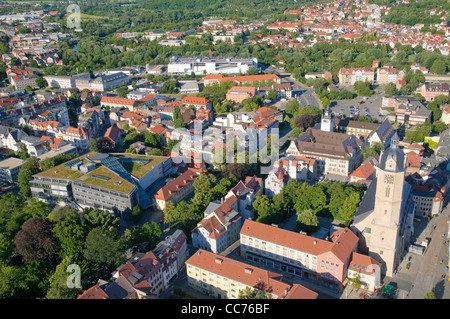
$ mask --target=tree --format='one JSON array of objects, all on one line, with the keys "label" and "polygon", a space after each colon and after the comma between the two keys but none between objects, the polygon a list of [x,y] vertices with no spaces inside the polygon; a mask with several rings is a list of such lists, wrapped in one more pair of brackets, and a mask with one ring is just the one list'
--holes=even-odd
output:
[{"label": "tree", "polygon": [[297,128],[301,128],[304,130],[306,130],[308,128],[313,126],[314,124],[314,117],[310,114],[303,114],[295,119],[295,125]]},{"label": "tree", "polygon": [[398,90],[394,84],[390,82],[385,86],[384,90],[385,94],[385,95],[390,96],[396,95],[398,94]]},{"label": "tree", "polygon": [[445,130],[447,129],[448,125],[441,121],[436,121],[438,122],[433,123],[433,131],[439,134]]},{"label": "tree", "polygon": [[424,299],[437,299],[434,293],[432,292],[427,292],[424,297]]},{"label": "tree", "polygon": [[366,81],[365,82],[361,81],[356,81],[353,86],[357,94],[361,96],[368,96],[373,94],[374,92],[372,88],[372,84],[370,82]]},{"label": "tree", "polygon": [[319,221],[316,215],[313,210],[309,209],[307,209],[298,214],[297,221],[297,230],[299,231],[303,231],[310,235],[316,231],[319,227]]},{"label": "tree", "polygon": [[29,263],[35,261],[53,261],[58,255],[59,249],[56,240],[53,235],[53,228],[50,221],[45,218],[33,218],[28,220],[22,225],[22,229],[18,232],[14,239],[16,247],[15,248],[15,253],[21,256],[25,263]]},{"label": "tree", "polygon": [[41,76],[40,75],[37,79],[36,77],[36,84],[40,89],[44,88],[48,86],[48,82]]},{"label": "tree", "polygon": [[131,218],[133,222],[137,223],[140,219],[141,218],[143,213],[140,207],[136,205],[136,206],[133,207],[131,214]]},{"label": "tree", "polygon": [[17,152],[17,156],[21,159],[25,160],[29,157],[27,148],[25,144],[21,143],[20,143],[19,147],[19,151]]},{"label": "tree", "polygon": [[105,231],[101,227],[97,227],[90,230],[86,238],[84,254],[84,257],[89,261],[99,265],[106,271],[114,269],[125,261],[123,242]]},{"label": "tree", "polygon": [[436,74],[446,74],[447,70],[447,66],[445,61],[442,59],[436,59],[433,63],[430,69],[430,72]]},{"label": "tree", "polygon": [[19,194],[24,197],[29,197],[31,196],[31,192],[30,188],[29,183],[32,178],[33,175],[38,173],[39,171],[39,160],[35,157],[31,157],[26,160],[23,164],[19,172],[18,176]]},{"label": "tree", "polygon": [[185,125],[179,106],[175,105],[174,107],[173,116],[174,128],[184,128],[186,127],[186,123]]},{"label": "tree", "polygon": [[98,152],[101,153],[102,151],[101,143],[99,138],[90,138],[88,142],[89,150],[94,152]]},{"label": "tree", "polygon": [[276,100],[278,96],[277,91],[273,88],[269,90],[267,94],[267,99],[271,100],[272,101]]},{"label": "tree", "polygon": [[121,87],[117,88],[117,93],[120,97],[125,98],[129,92],[129,91],[127,86],[119,86]]},{"label": "tree", "polygon": [[254,288],[252,289],[248,286],[239,292],[238,299],[267,299],[267,293],[261,290]]},{"label": "tree", "polygon": [[275,221],[273,208],[272,205],[272,200],[268,197],[266,195],[256,196],[255,200],[252,205],[256,213],[256,221],[259,222],[266,224],[271,224]]},{"label": "tree", "polygon": [[67,270],[69,266],[75,262],[71,256],[67,256],[62,260],[60,264],[56,266],[55,272],[50,276],[49,281],[49,288],[46,294],[46,299],[75,299],[78,295],[82,293],[82,289],[74,287],[75,288],[68,288],[67,281],[70,274]]},{"label": "tree", "polygon": [[240,180],[244,180],[245,178],[248,174],[248,170],[244,164],[240,163],[229,163],[225,168],[222,173],[222,175],[225,179],[230,177],[230,175],[234,175],[236,177]]},{"label": "tree", "polygon": [[119,229],[119,222],[120,222],[119,218],[109,213],[103,211],[99,209],[86,208],[84,212],[84,216],[85,222],[90,228],[101,227],[105,232],[113,234],[117,234]]},{"label": "tree", "polygon": [[160,237],[163,233],[160,225],[155,222],[150,223],[146,222],[141,227],[137,226],[137,225],[130,229],[126,229],[123,236],[124,240],[127,242],[127,246],[132,247],[137,247],[141,245],[145,244],[145,252],[154,249],[159,242]]},{"label": "tree", "polygon": [[58,241],[59,246],[61,247],[60,254],[60,258],[64,258],[70,256],[74,260],[81,260],[83,255],[83,249],[86,237],[88,233],[89,229],[87,225],[81,222],[79,218],[75,219],[60,219],[56,224],[53,229],[54,236]]}]

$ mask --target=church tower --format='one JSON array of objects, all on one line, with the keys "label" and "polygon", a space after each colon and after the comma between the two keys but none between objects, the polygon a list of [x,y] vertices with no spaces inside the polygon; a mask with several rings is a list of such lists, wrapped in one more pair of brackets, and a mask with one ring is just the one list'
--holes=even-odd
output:
[{"label": "church tower", "polygon": [[378,170],[374,208],[371,229],[370,242],[368,246],[370,255],[374,256],[383,261],[382,272],[388,276],[392,276],[400,261],[404,248],[403,230],[404,224],[404,217],[402,213],[402,202],[407,194],[403,194],[405,181],[405,157],[404,153],[399,147],[399,141],[396,133],[392,139],[390,147],[381,153]]},{"label": "church tower", "polygon": [[322,131],[333,132],[334,124],[334,116],[329,107],[327,106],[323,115],[322,114],[320,130]]}]

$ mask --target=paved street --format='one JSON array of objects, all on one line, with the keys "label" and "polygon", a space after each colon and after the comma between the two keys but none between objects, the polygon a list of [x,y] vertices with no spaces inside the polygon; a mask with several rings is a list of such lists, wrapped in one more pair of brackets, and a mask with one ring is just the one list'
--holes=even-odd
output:
[{"label": "paved street", "polygon": [[[384,282],[388,283],[391,281],[396,283],[398,291],[397,298],[412,299],[423,299],[426,293],[433,291],[437,299],[450,299],[450,289],[449,272],[445,270],[449,263],[448,248],[448,240],[447,236],[448,226],[448,219],[450,212],[450,207],[447,206],[440,217],[436,217],[427,222],[427,219],[423,219],[419,222],[414,224],[415,228],[415,244],[421,244],[424,239],[429,239],[429,244],[424,255],[420,255],[408,252],[400,265],[397,273],[394,278],[385,278]],[[407,263],[411,263],[408,270]],[[441,278],[442,274],[446,277]]]}]

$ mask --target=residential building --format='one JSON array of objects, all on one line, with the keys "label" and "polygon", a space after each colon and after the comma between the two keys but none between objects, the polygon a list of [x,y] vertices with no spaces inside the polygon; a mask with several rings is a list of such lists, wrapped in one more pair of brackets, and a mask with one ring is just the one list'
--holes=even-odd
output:
[{"label": "residential building", "polygon": [[357,81],[361,81],[365,82],[366,81],[371,82],[373,83],[375,79],[375,72],[374,68],[366,68],[363,67],[359,68],[342,68],[340,69],[338,74],[339,80],[339,84],[344,85],[353,85]]},{"label": "residential building", "polygon": [[376,82],[379,84],[386,84],[391,83],[395,85],[397,84],[398,76],[399,71],[395,68],[388,67],[384,67],[382,68],[378,68],[377,71],[377,77]]},{"label": "residential building", "polygon": [[370,158],[360,165],[355,171],[350,174],[350,183],[358,183],[367,186],[376,178],[376,166],[378,162],[376,158]]},{"label": "residential building", "polygon": [[251,261],[265,265],[265,268],[286,272],[300,278],[316,282],[317,284],[326,286],[340,292],[347,277],[347,271],[351,261],[352,253],[357,251],[358,237],[347,227],[334,231],[327,240],[315,238],[302,233],[294,232],[249,220],[245,220],[240,233],[240,255]]},{"label": "residential building", "polygon": [[411,125],[416,125],[431,120],[432,111],[427,109],[421,102],[419,98],[411,97],[383,97],[382,104],[382,108],[386,108],[393,109],[388,115],[388,121],[394,121],[401,124],[405,123],[409,123]]},{"label": "residential building", "polygon": [[289,284],[284,282],[282,275],[238,261],[209,252],[205,250],[200,249],[186,261],[186,269],[188,285],[191,288],[217,299],[237,299],[240,292],[248,288],[252,290],[262,291],[267,293],[269,299],[316,299],[318,294],[298,284]]},{"label": "residential building", "polygon": [[212,110],[212,103],[208,99],[200,97],[184,96],[180,103],[183,105],[189,106],[190,105],[194,106],[195,112],[199,109],[205,109]]},{"label": "residential building", "polygon": [[139,104],[138,100],[123,98],[118,97],[102,96],[100,103],[102,107],[108,107],[113,108],[115,107],[126,108],[130,111],[133,111],[135,107]]},{"label": "residential building", "polygon": [[279,167],[274,167],[269,173],[266,179],[265,180],[265,195],[269,197],[269,198],[273,198],[275,195],[280,193],[282,189],[287,183],[289,179],[289,177],[288,173],[284,167],[282,166],[277,166]]},{"label": "residential building", "polygon": [[180,230],[176,230],[173,234],[158,244],[156,248],[146,253],[137,253],[123,265],[120,266],[113,274],[112,279],[108,282],[101,280],[95,285],[78,296],[77,299],[156,299],[168,288],[170,283],[176,278],[187,257],[187,244],[185,234]]},{"label": "residential building", "polygon": [[365,255],[355,252],[353,252],[352,257],[348,269],[348,276],[349,280],[356,278],[358,279],[358,283],[361,284],[362,288],[371,292],[382,287],[381,274],[381,263],[369,256]]},{"label": "residential building", "polygon": [[18,179],[18,174],[22,165],[24,161],[24,160],[12,157],[8,158],[0,161],[0,183],[4,184],[9,183],[9,184],[16,183],[17,183]]},{"label": "residential building", "polygon": [[163,186],[154,196],[155,203],[154,204],[158,209],[163,210],[166,206],[167,202],[170,201],[175,205],[181,201],[187,198],[193,194],[194,190],[193,183],[197,177],[201,174],[205,174],[207,171],[203,169],[188,168],[185,172],[182,173],[174,179]]},{"label": "residential building", "polygon": [[446,82],[436,82],[434,83],[426,83],[420,86],[416,89],[416,93],[420,93],[425,99],[427,101],[433,101],[437,96],[442,95],[449,95],[450,93],[450,84]]},{"label": "residential building", "polygon": [[389,121],[385,120],[381,123],[377,123],[357,121],[346,119],[339,119],[336,125],[339,132],[345,133],[349,135],[353,135],[368,142],[370,144],[376,143],[380,143],[387,147],[389,146],[390,140],[394,134],[395,130]]},{"label": "residential building", "polygon": [[237,197],[230,197],[225,200],[210,202],[204,213],[204,217],[191,232],[192,238],[192,243],[193,247],[204,249],[215,253],[219,253],[223,251],[227,248],[239,238],[239,234],[242,224],[242,218],[237,209]]},{"label": "residential building", "polygon": [[287,156],[279,158],[281,159],[273,164],[276,167],[283,167],[286,171],[288,175],[289,179],[301,181],[310,181],[316,179],[317,169],[317,164],[315,159],[305,157],[301,156]]}]

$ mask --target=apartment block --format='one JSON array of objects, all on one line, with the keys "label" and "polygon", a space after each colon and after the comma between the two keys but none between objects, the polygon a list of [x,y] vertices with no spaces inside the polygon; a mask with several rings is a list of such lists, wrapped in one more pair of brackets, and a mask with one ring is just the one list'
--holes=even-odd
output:
[{"label": "apartment block", "polygon": [[18,175],[19,171],[23,164],[24,160],[12,157],[11,157],[4,160],[0,161],[0,183],[17,183],[18,179]]},{"label": "apartment block", "polygon": [[320,285],[326,286],[340,291],[347,276],[347,272],[353,252],[357,252],[358,238],[349,228],[344,228],[334,231],[327,240],[320,239],[268,225],[249,220],[245,220],[240,233],[240,252],[242,256],[253,262],[259,263],[270,269],[286,272],[303,279],[313,281]]},{"label": "apartment block", "polygon": [[318,294],[298,284],[290,284],[284,281],[282,275],[238,261],[225,257],[200,249],[189,258],[186,262],[187,279],[189,287],[211,297],[218,299],[237,299],[240,292],[247,288],[265,292],[272,299],[316,299]]}]

